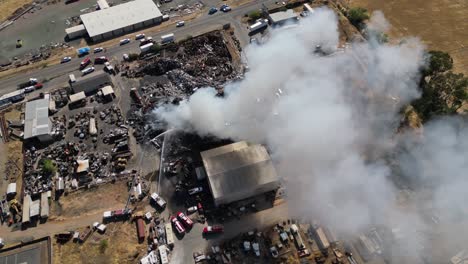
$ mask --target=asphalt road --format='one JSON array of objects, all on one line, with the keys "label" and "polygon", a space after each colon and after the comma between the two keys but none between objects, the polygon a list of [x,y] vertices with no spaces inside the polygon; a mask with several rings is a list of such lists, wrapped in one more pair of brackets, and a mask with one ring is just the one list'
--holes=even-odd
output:
[{"label": "asphalt road", "polygon": [[[216,29],[220,29],[224,24],[229,23],[236,29],[236,33],[242,44],[248,43],[247,29],[243,29],[239,19],[246,13],[252,10],[261,8],[262,4],[272,4],[276,1],[270,0],[259,0],[236,7],[229,13],[218,12],[212,15],[205,14],[197,19],[187,22],[184,27],[176,28],[172,28],[161,30],[158,34],[151,36],[156,40],[165,34],[174,33],[177,41],[188,36],[196,36]],[[63,64],[59,64],[25,73],[20,73],[11,77],[0,80],[0,95],[14,91],[19,83],[23,82],[31,78],[46,79],[51,80],[45,86],[49,86],[65,82],[69,73],[75,72],[79,75],[78,69],[82,58],[73,58],[70,62]],[[99,53],[95,56],[106,56],[110,58],[114,58],[121,59],[124,53],[138,52],[138,42],[132,40],[132,42],[122,46],[115,46],[107,49],[106,53]],[[94,59],[95,55],[91,53],[90,57]]]}]

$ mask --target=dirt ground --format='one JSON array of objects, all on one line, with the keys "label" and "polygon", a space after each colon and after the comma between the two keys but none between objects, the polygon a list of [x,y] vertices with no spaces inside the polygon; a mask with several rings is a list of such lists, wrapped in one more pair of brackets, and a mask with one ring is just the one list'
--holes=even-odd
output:
[{"label": "dirt ground", "polygon": [[126,181],[119,181],[114,184],[106,184],[100,185],[96,188],[80,190],[61,197],[58,201],[54,201],[51,206],[51,215],[48,220],[62,220],[67,218],[71,218],[75,216],[80,216],[92,214],[102,211],[109,210],[110,208],[115,209],[120,209],[124,207],[128,197],[127,185]]},{"label": "dirt ground", "polygon": [[[57,244],[54,238],[53,249],[53,262],[57,264],[68,263],[98,264],[101,263],[138,263],[139,259],[146,253],[146,247],[144,243],[140,244],[138,243],[135,223],[131,222],[125,222],[123,223],[112,223],[108,224],[105,234],[100,234],[95,232],[81,245],[70,241],[64,244]],[[102,240],[107,240],[107,247],[101,244],[106,243]]]},{"label": "dirt ground", "polygon": [[392,28],[388,35],[392,38],[400,38],[404,36],[417,36],[427,45],[429,49],[435,49],[449,52],[454,59],[454,65],[455,71],[468,74],[468,1],[464,0],[414,0],[410,1],[404,0],[350,0],[351,6],[360,6],[366,8],[371,11],[377,10],[381,10],[392,25]]},{"label": "dirt ground", "polygon": [[2,22],[5,20],[19,8],[22,6],[30,3],[34,1],[30,0],[1,0],[0,3],[0,22]]},{"label": "dirt ground", "polygon": [[[0,170],[1,174],[0,185],[0,191],[3,193],[6,189],[8,183],[17,182],[17,193],[20,193],[22,186],[22,169],[23,165],[22,146],[22,141],[16,140],[11,140],[5,144],[2,141],[0,144],[0,153],[7,153],[7,155],[0,155]],[[5,111],[5,120],[20,120],[21,110],[15,107],[13,107]]]}]

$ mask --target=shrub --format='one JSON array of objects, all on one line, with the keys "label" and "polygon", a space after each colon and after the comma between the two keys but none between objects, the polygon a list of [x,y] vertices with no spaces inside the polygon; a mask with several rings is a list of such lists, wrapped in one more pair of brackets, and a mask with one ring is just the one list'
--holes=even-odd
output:
[{"label": "shrub", "polygon": [[129,56],[129,61],[134,61],[138,59],[139,57],[139,55],[135,53],[131,53],[127,56]]},{"label": "shrub", "polygon": [[55,174],[56,170],[57,170],[55,165],[52,160],[48,159],[44,159],[42,162],[43,167],[42,168],[43,173],[50,175]]},{"label": "shrub", "polygon": [[105,252],[108,247],[108,240],[101,240],[99,247],[101,253],[105,253]]},{"label": "shrub", "polygon": [[262,17],[261,12],[259,10],[255,10],[255,11],[250,12],[248,15],[251,20],[256,20]]},{"label": "shrub", "polygon": [[370,18],[367,10],[365,8],[357,7],[356,8],[352,8],[348,10],[347,15],[348,18],[351,23],[352,24],[357,27],[361,27],[363,21]]}]

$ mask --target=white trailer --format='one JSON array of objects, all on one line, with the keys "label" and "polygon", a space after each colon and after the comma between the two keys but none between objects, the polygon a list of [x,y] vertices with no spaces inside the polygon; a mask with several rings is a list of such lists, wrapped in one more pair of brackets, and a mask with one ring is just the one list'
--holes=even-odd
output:
[{"label": "white trailer", "polygon": [[148,52],[154,44],[155,43],[147,43],[147,44],[140,46],[140,52],[143,53]]},{"label": "white trailer", "polygon": [[251,32],[255,32],[265,28],[268,26],[267,22],[264,20],[260,20],[253,24],[254,25],[249,26],[249,31]]},{"label": "white trailer", "polygon": [[169,264],[169,261],[167,253],[168,251],[167,247],[164,245],[162,245],[158,247],[159,252],[161,261],[161,264]]},{"label": "white trailer", "polygon": [[93,136],[96,135],[97,135],[98,130],[97,132],[96,122],[95,118],[90,118],[89,125],[89,134]]},{"label": "white trailer", "polygon": [[166,239],[166,243],[167,245],[172,247],[174,243],[174,238],[173,234],[172,225],[171,223],[166,223],[165,226]]},{"label": "white trailer", "polygon": [[161,44],[166,44],[174,42],[174,33],[172,33],[165,35],[161,36]]}]

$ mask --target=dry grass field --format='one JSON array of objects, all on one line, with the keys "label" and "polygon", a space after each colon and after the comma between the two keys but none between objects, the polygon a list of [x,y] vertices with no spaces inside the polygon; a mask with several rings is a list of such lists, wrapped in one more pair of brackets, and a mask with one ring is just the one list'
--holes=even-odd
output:
[{"label": "dry grass field", "polygon": [[468,74],[468,0],[359,0],[350,0],[350,6],[358,6],[366,8],[371,11],[378,10],[383,11],[386,17],[393,26],[389,37],[399,38],[405,36],[414,36],[418,37],[431,49],[443,50],[450,53],[454,60],[455,71]]},{"label": "dry grass field", "polygon": [[19,8],[23,6],[32,2],[32,0],[0,0],[0,22],[2,22],[5,20]]}]

